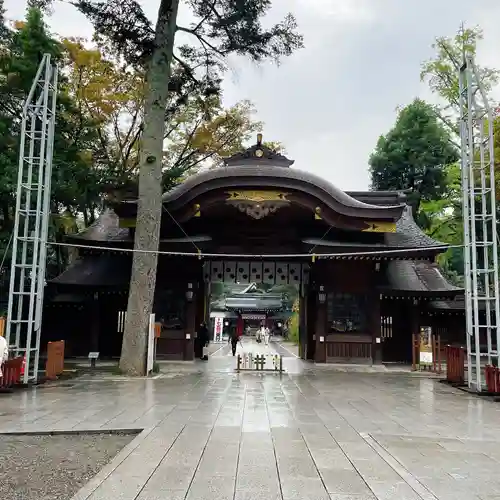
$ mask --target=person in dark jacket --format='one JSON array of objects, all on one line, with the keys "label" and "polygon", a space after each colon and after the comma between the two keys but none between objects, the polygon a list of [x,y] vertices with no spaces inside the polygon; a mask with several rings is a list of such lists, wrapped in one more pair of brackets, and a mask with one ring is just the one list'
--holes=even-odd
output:
[{"label": "person in dark jacket", "polygon": [[200,352],[200,359],[207,360],[208,358],[209,357],[203,355],[203,348],[207,346],[209,343],[209,334],[207,326],[205,322],[202,322],[198,330],[197,335],[197,339],[199,344]]},{"label": "person in dark jacket", "polygon": [[232,329],[230,336],[231,347],[232,351],[232,355],[235,356],[236,352],[237,344],[239,340],[239,336],[237,331],[236,329]]}]

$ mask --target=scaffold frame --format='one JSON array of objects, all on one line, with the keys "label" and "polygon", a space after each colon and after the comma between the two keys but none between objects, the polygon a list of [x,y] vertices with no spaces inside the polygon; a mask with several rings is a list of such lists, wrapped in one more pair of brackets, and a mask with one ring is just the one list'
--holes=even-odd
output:
[{"label": "scaffold frame", "polygon": [[464,234],[464,265],[468,387],[480,393],[484,387],[484,365],[499,361],[498,344],[499,339],[500,305],[499,301],[495,182],[494,159],[493,126],[494,115],[472,54],[465,54],[463,64],[459,71],[461,158],[462,203]]},{"label": "scaffold frame", "polygon": [[34,382],[38,381],[38,374],[41,328],[42,318],[50,208],[52,165],[58,79],[58,67],[52,64],[50,54],[44,54],[23,108],[22,116],[16,201],[6,329],[6,339],[11,351],[16,355],[26,357],[22,383]]}]

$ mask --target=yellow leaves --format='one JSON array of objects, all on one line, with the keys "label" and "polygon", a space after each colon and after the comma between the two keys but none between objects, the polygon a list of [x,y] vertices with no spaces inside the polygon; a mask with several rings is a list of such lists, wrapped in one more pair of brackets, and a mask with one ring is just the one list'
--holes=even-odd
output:
[{"label": "yellow leaves", "polygon": [[16,20],[12,23],[15,30],[20,31],[25,28],[26,24],[26,22],[24,21]]}]

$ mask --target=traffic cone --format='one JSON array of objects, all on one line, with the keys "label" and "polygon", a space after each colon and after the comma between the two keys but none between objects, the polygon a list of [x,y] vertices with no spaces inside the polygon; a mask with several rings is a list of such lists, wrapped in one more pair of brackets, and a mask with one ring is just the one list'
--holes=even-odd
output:
[{"label": "traffic cone", "polygon": [[21,367],[21,376],[23,376],[25,372],[26,360],[26,353],[23,357],[23,361]]}]

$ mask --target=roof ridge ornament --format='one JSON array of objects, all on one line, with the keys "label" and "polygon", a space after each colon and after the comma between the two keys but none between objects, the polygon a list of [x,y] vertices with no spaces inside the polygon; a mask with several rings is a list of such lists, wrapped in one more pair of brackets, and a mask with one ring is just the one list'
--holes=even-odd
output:
[{"label": "roof ridge ornament", "polygon": [[248,148],[244,151],[236,153],[230,157],[226,158],[225,161],[226,166],[239,166],[258,165],[267,166],[290,167],[294,162],[283,155],[271,149],[263,143],[263,134],[258,132],[256,144]]}]

